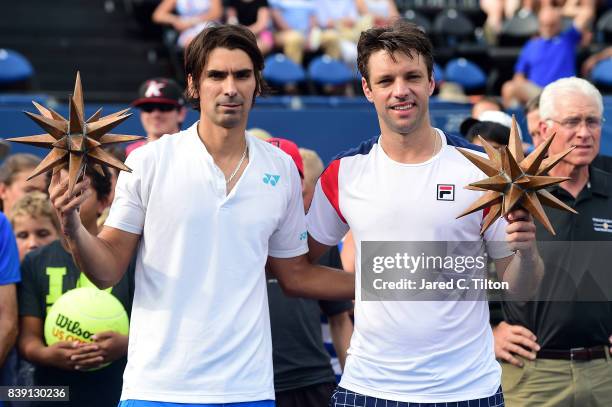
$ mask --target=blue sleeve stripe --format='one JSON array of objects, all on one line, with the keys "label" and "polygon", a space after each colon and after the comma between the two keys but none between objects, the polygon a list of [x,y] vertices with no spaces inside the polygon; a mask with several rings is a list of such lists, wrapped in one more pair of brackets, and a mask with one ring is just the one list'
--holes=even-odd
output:
[{"label": "blue sleeve stripe", "polygon": [[475,145],[471,143],[463,137],[451,134],[444,132],[448,145],[451,146],[464,148],[480,152],[484,152],[484,148],[480,146]]}]

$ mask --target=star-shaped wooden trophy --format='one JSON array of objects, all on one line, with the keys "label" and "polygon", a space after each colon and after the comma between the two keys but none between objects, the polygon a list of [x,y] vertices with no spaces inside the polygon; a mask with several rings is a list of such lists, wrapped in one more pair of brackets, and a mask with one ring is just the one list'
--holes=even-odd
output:
[{"label": "star-shaped wooden trophy", "polygon": [[101,118],[101,107],[88,119],[84,120],[84,104],[80,73],[77,72],[74,92],[69,101],[69,116],[68,120],[53,110],[45,107],[33,101],[34,105],[41,115],[28,112],[23,112],[48,133],[44,134],[6,139],[9,141],[27,144],[51,149],[51,151],[33,171],[28,180],[52,169],[54,173],[64,167],[68,167],[69,177],[69,191],[73,190],[75,184],[84,171],[87,164],[92,163],[92,168],[104,176],[101,165],[107,165],[117,169],[132,172],[129,168],[102,148],[107,145],[138,140],[144,138],[140,136],[106,134],[112,129],[132,115],[125,109]]},{"label": "star-shaped wooden trophy", "polygon": [[548,171],[556,165],[564,157],[572,151],[574,147],[556,155],[546,158],[546,154],[555,134],[550,137],[525,158],[516,120],[513,115],[508,147],[504,146],[499,151],[479,136],[481,142],[488,156],[488,159],[464,149],[458,149],[462,154],[486,174],[489,178],[470,184],[466,189],[488,192],[466,209],[458,218],[485,208],[489,208],[481,229],[481,235],[485,232],[495,220],[508,214],[511,210],[521,207],[531,213],[551,234],[556,234],[542,207],[542,203],[548,206],[568,211],[576,214],[576,211],[562,202],[544,188],[563,182],[570,178],[547,176]]}]

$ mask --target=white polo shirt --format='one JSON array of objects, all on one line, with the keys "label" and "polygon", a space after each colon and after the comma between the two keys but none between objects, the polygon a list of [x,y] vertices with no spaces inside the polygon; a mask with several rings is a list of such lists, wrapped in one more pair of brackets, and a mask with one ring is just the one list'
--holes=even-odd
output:
[{"label": "white polo shirt", "polygon": [[232,191],[226,196],[226,179],[197,135],[197,123],[188,129],[135,150],[126,161],[133,173],[122,172],[117,183],[116,194],[106,225],[142,236],[138,249],[135,290],[130,329],[128,362],[124,375],[122,399],[139,399],[183,403],[227,403],[274,399],[270,326],[264,268],[268,256],[290,258],[307,252],[304,215],[299,174],[290,157],[278,148],[248,135],[249,163]]},{"label": "white polo shirt", "polygon": [[[350,228],[356,244],[356,289],[355,326],[341,383],[342,387],[366,395],[384,399],[419,403],[448,402],[481,398],[493,395],[500,385],[501,368],[495,359],[487,301],[473,302],[361,301],[361,241],[504,241],[506,221],[499,220],[481,237],[479,233],[483,218],[483,210],[456,220],[455,218],[483,194],[463,188],[470,183],[483,179],[485,175],[454,148],[460,141],[439,131],[442,147],[439,153],[427,161],[419,164],[402,164],[394,161],[382,150],[377,137],[333,161],[319,179],[307,218],[309,232],[314,239],[326,245],[336,245]],[[503,245],[487,245],[488,255],[493,258],[502,258],[513,254]],[[438,195],[443,190],[453,191],[454,197],[447,194]]]}]

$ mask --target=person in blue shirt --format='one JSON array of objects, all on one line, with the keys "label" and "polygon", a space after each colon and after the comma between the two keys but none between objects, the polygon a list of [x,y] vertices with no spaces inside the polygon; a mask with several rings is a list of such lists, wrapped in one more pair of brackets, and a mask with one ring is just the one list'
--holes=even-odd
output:
[{"label": "person in blue shirt", "polygon": [[[19,263],[19,259],[17,247],[10,224],[5,215],[0,212],[0,373],[4,372],[3,366],[6,358],[13,346],[17,336],[17,314],[16,283],[20,282]],[[0,407],[4,406],[1,400],[0,402]],[[1,386],[7,383],[0,383]]]},{"label": "person in blue shirt", "polygon": [[502,86],[501,92],[504,105],[509,108],[525,104],[540,93],[543,87],[558,79],[576,75],[576,50],[592,19],[595,11],[594,0],[585,0],[579,7],[572,24],[569,28],[562,30],[562,8],[551,5],[545,5],[538,11],[539,31],[539,36],[528,41],[523,48],[516,63],[514,77]]}]

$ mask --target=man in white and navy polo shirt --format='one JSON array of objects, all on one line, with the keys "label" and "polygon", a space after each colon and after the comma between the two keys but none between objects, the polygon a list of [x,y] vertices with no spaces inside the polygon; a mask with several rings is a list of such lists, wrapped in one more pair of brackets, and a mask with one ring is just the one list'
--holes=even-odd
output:
[{"label": "man in white and navy polo shirt", "polygon": [[[307,219],[311,248],[336,245],[348,230],[352,231],[356,245],[356,288],[361,284],[361,241],[483,241],[503,280],[527,288],[536,284],[538,277],[533,271],[540,262],[533,244],[535,227],[526,212],[517,209],[509,215],[509,222],[501,218],[481,236],[483,210],[456,220],[456,217],[483,193],[463,189],[465,185],[483,179],[484,175],[455,149],[468,146],[465,141],[447,135],[430,125],[428,101],[434,89],[431,43],[416,26],[398,21],[391,27],[375,28],[362,33],[359,44],[359,65],[364,93],[377,111],[382,134],[333,160],[319,180]],[[332,406],[421,405],[467,402],[482,406],[503,406],[500,384],[500,365],[495,361],[487,301],[437,302],[363,301],[361,293],[357,288],[355,310],[355,327],[340,387],[332,398]],[[506,240],[508,244],[494,245],[489,243]],[[513,256],[512,250],[520,250],[521,256]]]}]

